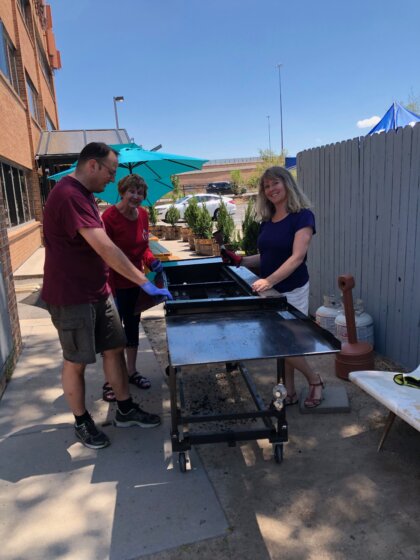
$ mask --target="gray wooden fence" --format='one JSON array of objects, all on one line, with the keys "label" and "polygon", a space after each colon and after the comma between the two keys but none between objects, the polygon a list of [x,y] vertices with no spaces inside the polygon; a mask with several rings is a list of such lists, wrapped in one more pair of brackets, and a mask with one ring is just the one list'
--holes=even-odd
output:
[{"label": "gray wooden fence", "polygon": [[303,151],[297,157],[298,181],[313,202],[317,226],[317,234],[313,239],[308,257],[311,281],[310,312],[314,313],[322,301],[323,294],[338,293],[337,276],[347,272],[354,276],[356,285],[352,297],[363,299],[366,311],[374,318],[375,338],[375,349],[410,369],[420,364],[420,124],[415,126]]}]

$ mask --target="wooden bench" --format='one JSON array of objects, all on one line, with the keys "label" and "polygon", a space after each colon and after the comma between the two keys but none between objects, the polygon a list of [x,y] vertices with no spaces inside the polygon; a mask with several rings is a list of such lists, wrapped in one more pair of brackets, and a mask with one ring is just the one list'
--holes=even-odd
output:
[{"label": "wooden bench", "polygon": [[159,259],[163,262],[171,260],[172,253],[169,250],[156,240],[153,239],[149,237],[149,247],[155,257]]},{"label": "wooden bench", "polygon": [[[398,372],[378,371],[356,371],[349,374],[349,379],[382,404],[390,411],[386,421],[385,427],[377,450],[380,451],[396,416],[398,416],[420,432],[420,390],[415,388],[399,385],[394,382],[393,377]],[[420,366],[413,372],[414,376],[419,374]]]}]

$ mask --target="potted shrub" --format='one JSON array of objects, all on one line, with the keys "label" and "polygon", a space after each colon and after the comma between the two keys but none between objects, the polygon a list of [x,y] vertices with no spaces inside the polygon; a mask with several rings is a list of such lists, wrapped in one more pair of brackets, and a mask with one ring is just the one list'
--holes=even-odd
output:
[{"label": "potted shrub", "polygon": [[212,235],[213,225],[212,218],[204,203],[199,210],[198,218],[193,228],[195,244],[195,249],[197,253],[208,256],[212,256],[213,252],[213,242]]},{"label": "potted shrub", "polygon": [[233,194],[238,195],[240,191],[240,186],[243,182],[243,178],[241,172],[241,171],[236,169],[236,170],[231,171],[230,176],[231,187],[232,189]]},{"label": "potted shrub", "polygon": [[156,208],[155,205],[152,205],[148,207],[149,222],[149,232],[153,235],[160,237],[162,236],[162,227],[157,225],[158,217],[158,213]]},{"label": "potted shrub", "polygon": [[171,205],[166,214],[166,219],[170,226],[165,228],[165,239],[170,240],[176,239],[180,239],[180,230],[181,230],[180,226],[176,226],[176,224],[180,218],[180,213],[178,209],[173,205]]},{"label": "potted shrub", "polygon": [[200,210],[196,199],[197,198],[193,197],[189,200],[188,205],[185,211],[184,218],[187,224],[189,229],[188,240],[191,250],[195,250],[194,239],[194,228],[198,218]]},{"label": "potted shrub", "polygon": [[244,219],[242,223],[242,232],[243,236],[242,243],[242,247],[246,254],[247,255],[257,254],[257,241],[259,230],[259,223],[256,219],[255,208],[255,204],[253,199],[250,199],[247,206]]},{"label": "potted shrub", "polygon": [[[232,242],[235,232],[235,226],[234,221],[232,217],[228,212],[226,205],[222,200],[217,214],[217,230],[221,232],[223,237],[223,244],[228,245]],[[215,241],[213,248],[213,254],[216,256],[220,255],[220,247]]]}]

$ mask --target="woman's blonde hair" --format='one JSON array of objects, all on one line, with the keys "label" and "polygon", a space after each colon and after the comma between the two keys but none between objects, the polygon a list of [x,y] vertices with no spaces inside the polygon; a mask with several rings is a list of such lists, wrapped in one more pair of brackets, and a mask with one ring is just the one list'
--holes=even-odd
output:
[{"label": "woman's blonde hair", "polygon": [[143,191],[143,195],[146,200],[147,196],[147,185],[144,179],[140,176],[136,174],[129,174],[121,179],[118,183],[118,193],[122,196],[127,192],[129,188],[133,187],[137,189],[141,189]]},{"label": "woman's blonde hair", "polygon": [[311,207],[311,202],[302,191],[297,184],[294,178],[290,172],[284,168],[279,166],[275,166],[267,169],[260,178],[256,204],[256,212],[258,217],[263,221],[269,221],[275,213],[275,207],[267,198],[265,193],[264,184],[264,180],[274,180],[278,179],[282,180],[286,190],[287,196],[287,211],[290,213],[297,213],[303,209]]}]

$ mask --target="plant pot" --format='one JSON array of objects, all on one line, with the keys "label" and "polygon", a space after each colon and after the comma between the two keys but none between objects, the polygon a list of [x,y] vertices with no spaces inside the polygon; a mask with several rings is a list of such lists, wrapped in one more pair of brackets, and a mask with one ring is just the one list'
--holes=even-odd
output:
[{"label": "plant pot", "polygon": [[191,252],[195,250],[195,241],[194,234],[192,233],[190,233],[188,237],[188,241]]},{"label": "plant pot", "polygon": [[220,251],[220,245],[218,243],[214,242],[213,241],[212,250],[213,250],[212,255],[215,256],[220,256],[221,252]]},{"label": "plant pot", "polygon": [[149,228],[149,233],[159,238],[163,237],[162,236],[162,226],[158,225],[150,225]]},{"label": "plant pot", "polygon": [[191,234],[191,229],[187,227],[181,229],[181,237],[183,242],[188,242],[188,239]]},{"label": "plant pot", "polygon": [[180,239],[181,236],[180,231],[181,230],[180,226],[166,226],[165,231],[165,237],[163,237],[167,240],[171,240]]},{"label": "plant pot", "polygon": [[198,254],[206,256],[213,256],[213,245],[214,243],[212,239],[198,239],[197,242],[197,250]]}]

